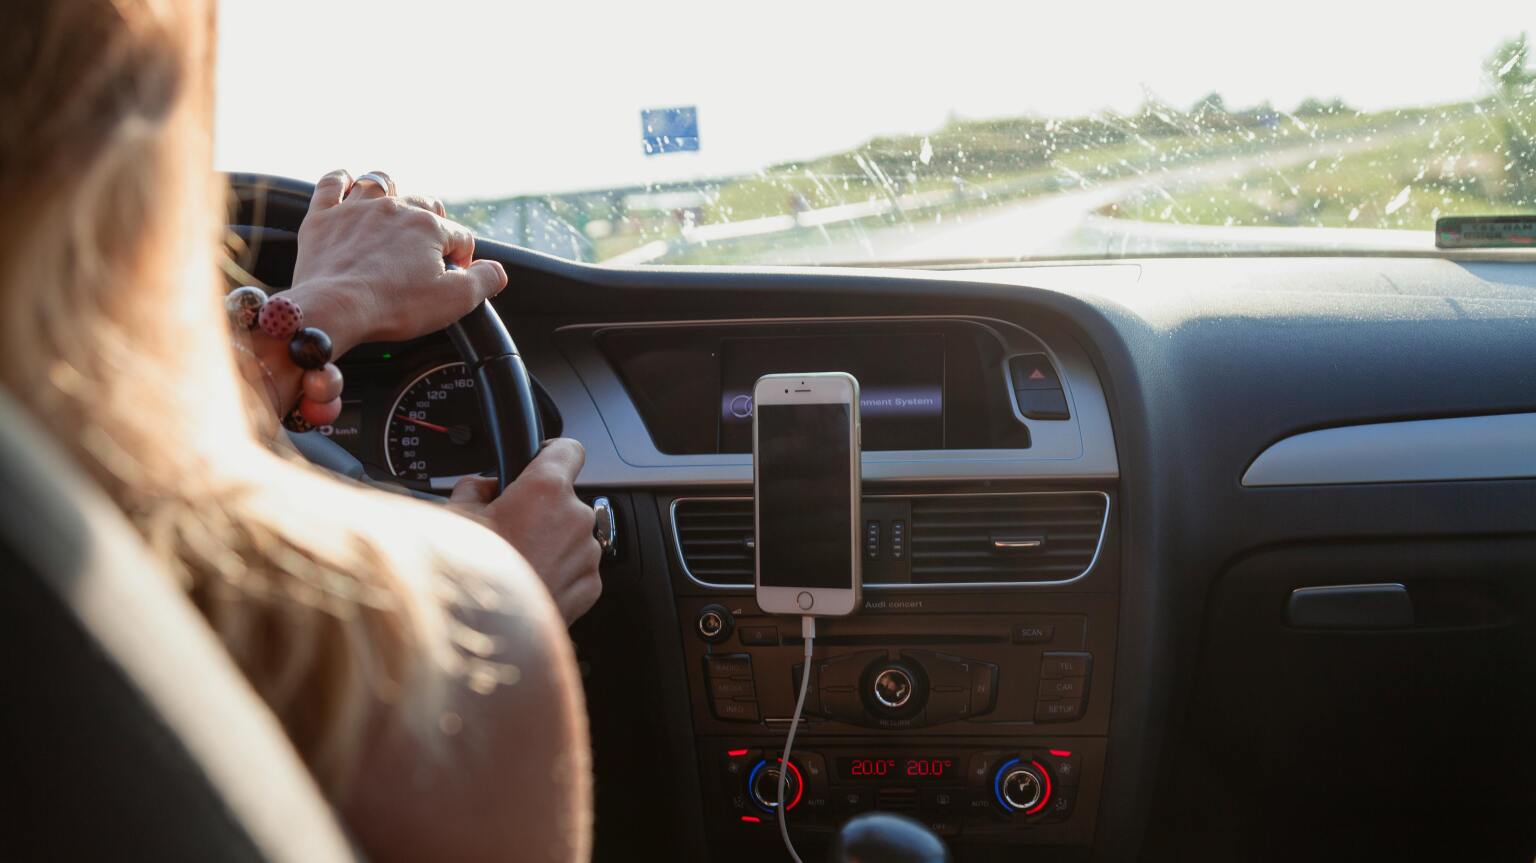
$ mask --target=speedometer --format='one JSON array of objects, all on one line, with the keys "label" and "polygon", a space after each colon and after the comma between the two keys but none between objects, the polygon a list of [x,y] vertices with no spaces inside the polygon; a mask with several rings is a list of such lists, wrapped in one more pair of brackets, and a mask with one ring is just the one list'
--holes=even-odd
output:
[{"label": "speedometer", "polygon": [[394,476],[405,481],[429,483],[435,478],[449,478],[484,472],[494,467],[494,455],[487,437],[475,380],[461,361],[441,365],[423,372],[407,384],[392,406],[386,429],[385,453],[387,466]]}]

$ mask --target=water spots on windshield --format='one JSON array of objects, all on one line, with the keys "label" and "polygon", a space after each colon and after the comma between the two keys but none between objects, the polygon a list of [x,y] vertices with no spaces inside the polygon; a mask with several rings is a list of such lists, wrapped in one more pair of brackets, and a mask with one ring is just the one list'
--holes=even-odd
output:
[{"label": "water spots on windshield", "polygon": [[1073,116],[952,116],[934,128],[874,136],[846,149],[733,175],[459,204],[452,214],[493,237],[570,258],[621,263],[845,263],[1146,253],[1350,249],[1366,242],[1396,248],[1431,248],[1434,222],[1443,215],[1536,213],[1536,67],[1524,36],[1497,43],[1482,65],[1483,90],[1461,101],[1381,107],[1354,103],[1344,96],[1325,93],[1282,104],[1240,101],[1217,90],[1177,105],[1143,85],[1138,108]]}]

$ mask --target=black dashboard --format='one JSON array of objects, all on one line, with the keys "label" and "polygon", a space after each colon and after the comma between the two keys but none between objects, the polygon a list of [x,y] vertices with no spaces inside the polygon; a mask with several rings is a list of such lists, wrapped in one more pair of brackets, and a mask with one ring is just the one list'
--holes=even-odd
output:
[{"label": "black dashboard", "polygon": [[[486,242],[479,253],[506,263],[512,283],[496,303],[548,398],[546,411],[588,450],[579,490],[611,497],[620,514],[619,554],[604,565],[605,597],[573,630],[587,683],[597,769],[597,858],[634,859],[636,848],[670,849],[673,859],[782,859],[770,812],[758,792],[775,774],[803,660],[794,623],[762,614],[751,599],[750,458],[739,431],[743,383],[790,362],[860,366],[883,423],[864,454],[867,600],[859,615],[826,622],[817,643],[805,726],[793,759],[791,825],[814,847],[848,814],[872,808],[913,813],[949,840],[962,859],[1197,859],[1382,856],[1528,860],[1536,846],[1536,792],[1524,778],[1536,758],[1536,426],[1536,264],[1389,258],[1159,260],[947,271],[600,269]],[[347,360],[349,423],[335,435],[381,476],[402,476],[388,450],[420,435],[388,430],[397,415],[451,429],[473,418],[436,422],[451,348],[431,337],[408,345],[372,345]],[[256,274],[282,285],[296,223],[269,214],[251,237]],[[918,696],[896,708],[871,698],[872,677],[903,673]],[[1042,540],[1023,554],[994,542],[1017,533]],[[441,390],[413,417],[410,391]],[[474,469],[457,461],[417,483]]]}]

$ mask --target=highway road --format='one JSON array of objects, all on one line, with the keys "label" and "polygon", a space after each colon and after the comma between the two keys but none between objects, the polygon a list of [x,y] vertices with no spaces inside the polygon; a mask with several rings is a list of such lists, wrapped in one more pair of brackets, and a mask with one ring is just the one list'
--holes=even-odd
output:
[{"label": "highway road", "polygon": [[[1352,139],[1326,140],[1244,156],[1230,156],[1091,183],[1084,181],[1083,187],[955,213],[919,214],[893,224],[854,223],[820,228],[797,227],[757,234],[751,245],[732,250],[732,263],[789,265],[838,263],[975,261],[1178,252],[1218,252],[1224,249],[1263,251],[1291,249],[1416,248],[1434,245],[1432,232],[1296,227],[1249,228],[1136,222],[1097,214],[1110,203],[1160,190],[1168,192],[1237,179],[1264,171],[1283,171],[1317,160],[1347,158],[1382,146],[1382,133]],[[730,241],[717,236],[712,242]]]}]

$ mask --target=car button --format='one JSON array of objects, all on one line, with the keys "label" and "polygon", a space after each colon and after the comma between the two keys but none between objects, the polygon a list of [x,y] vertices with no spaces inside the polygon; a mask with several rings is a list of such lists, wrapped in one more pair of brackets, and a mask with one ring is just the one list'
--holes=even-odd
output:
[{"label": "car button", "polygon": [[1086,693],[1086,679],[1081,677],[1072,677],[1070,678],[1047,678],[1041,680],[1038,693],[1040,698],[1083,698]]},{"label": "car button", "polygon": [[1042,354],[1028,354],[1011,358],[1009,362],[1014,389],[1020,390],[1061,389],[1061,384],[1056,372],[1046,356]]}]

